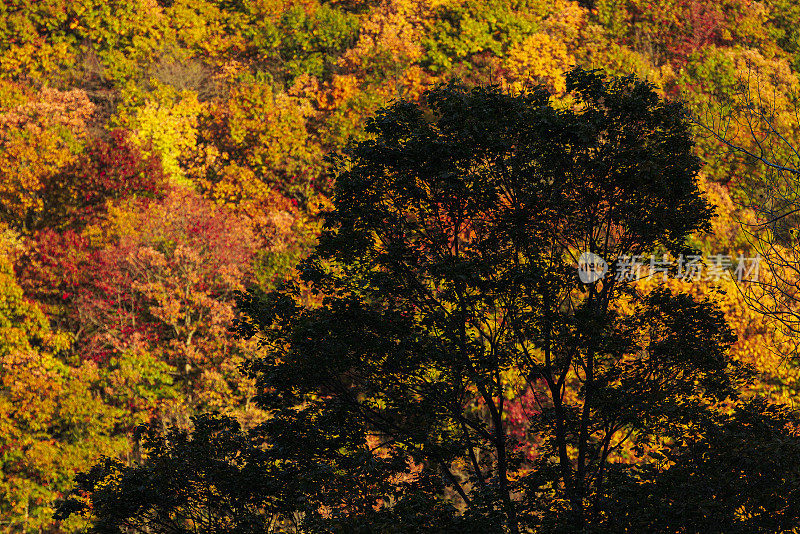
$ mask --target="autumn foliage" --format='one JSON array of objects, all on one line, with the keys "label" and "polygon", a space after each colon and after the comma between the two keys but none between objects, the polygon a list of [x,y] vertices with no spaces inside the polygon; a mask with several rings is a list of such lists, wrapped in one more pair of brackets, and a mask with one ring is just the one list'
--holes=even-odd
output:
[{"label": "autumn foliage", "polygon": [[[242,295],[262,295],[280,287],[294,287],[303,306],[318,308],[326,298],[301,280],[296,266],[315,249],[336,190],[337,153],[375,136],[365,125],[377,111],[399,101],[424,104],[425,89],[453,81],[520,94],[540,86],[552,95],[555,109],[574,109],[577,101],[567,88],[567,74],[574,65],[649,80],[659,97],[684,100],[690,113],[726,108],[732,137],[757,150],[746,128],[747,111],[768,102],[763,110],[798,147],[797,93],[800,86],[800,8],[791,0],[500,0],[495,2],[456,0],[146,0],[99,2],[10,0],[0,3],[0,336],[0,530],[11,532],[74,532],[86,526],[79,520],[53,521],[51,504],[72,486],[74,475],[107,454],[130,466],[143,454],[133,430],[144,422],[185,437],[194,416],[213,410],[232,418],[246,431],[265,420],[256,403],[251,361],[266,349],[231,332],[242,318]],[[737,338],[730,347],[735,360],[755,367],[757,379],[742,390],[791,406],[798,403],[800,372],[793,357],[798,341],[748,306],[731,279],[690,283],[646,281],[637,286],[645,293],[666,285],[718,303]],[[702,163],[700,186],[716,213],[710,232],[695,232],[690,243],[708,254],[756,255],[745,234],[772,171],[740,154],[721,155],[713,141],[698,135],[692,150]],[[508,421],[517,452],[532,462],[541,457],[542,443],[530,426],[550,409],[537,383],[507,391]],[[796,220],[778,230],[789,243]],[[489,406],[480,400],[474,410],[487,418]],[[450,242],[469,238],[472,228]],[[792,288],[796,279],[778,281]]]}]

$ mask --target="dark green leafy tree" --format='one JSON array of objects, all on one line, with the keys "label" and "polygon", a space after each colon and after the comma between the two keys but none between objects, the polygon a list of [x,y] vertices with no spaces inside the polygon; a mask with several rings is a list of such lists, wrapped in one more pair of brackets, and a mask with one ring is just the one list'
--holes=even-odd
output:
[{"label": "dark green leafy tree", "polygon": [[[83,497],[64,502],[61,514],[93,509],[99,532],[115,532],[134,521],[138,532],[215,531],[196,522],[190,510],[212,504],[232,525],[251,517],[233,506],[223,508],[214,498],[247,500],[241,493],[259,496],[258,514],[281,519],[269,524],[277,532],[664,532],[753,531],[755,515],[766,514],[783,526],[798,518],[796,474],[787,476],[769,454],[782,452],[785,463],[797,458],[798,444],[790,415],[774,407],[738,400],[737,391],[750,374],[727,354],[734,337],[714,303],[660,289],[643,295],[625,277],[617,278],[631,256],[657,252],[686,253],[686,236],[707,227],[711,211],[694,183],[698,166],[682,105],[661,100],[650,85],[630,77],[607,79],[601,74],[576,69],[569,74],[567,87],[576,100],[573,107],[555,106],[543,89],[512,96],[492,87],[469,89],[452,83],[427,92],[424,106],[400,102],[380,112],[367,126],[372,137],[353,146],[338,160],[334,205],[316,251],[303,267],[304,279],[325,298],[317,308],[302,306],[304,295],[291,286],[267,296],[252,295],[241,304],[251,320],[241,325],[242,333],[261,335],[265,354],[249,365],[261,387],[258,402],[271,416],[248,434],[248,444],[237,454],[198,451],[185,436],[151,440],[149,458],[129,469],[109,461],[82,482]],[[510,398],[536,390],[538,410],[530,415],[526,435],[537,437],[536,456],[526,455],[509,423]],[[173,482],[172,470],[212,487],[175,502],[141,492]],[[607,277],[584,285],[575,264],[582,251],[596,253],[612,266]],[[231,484],[234,470],[209,476],[207,466],[222,460],[260,466],[261,479]],[[754,476],[743,491],[760,491],[756,497],[741,494],[734,480]],[[148,518],[165,516],[176,523],[168,528]],[[237,440],[241,431],[232,428],[221,435]],[[199,454],[203,459],[188,466],[186,458]],[[704,487],[704,475],[720,485]],[[770,430],[759,443],[757,428]],[[763,449],[747,448],[751,439]]]},{"label": "dark green leafy tree", "polygon": [[[253,447],[235,420],[207,415],[194,419],[194,431],[190,437],[185,430],[173,429],[165,434],[159,433],[157,427],[142,427],[136,438],[141,441],[139,452],[147,458],[146,464],[127,470],[123,461],[109,458],[76,478],[77,488],[94,490],[92,502],[94,513],[100,518],[94,525],[96,532],[153,532],[272,532],[269,526],[281,489],[269,486],[271,470],[257,447]],[[73,500],[62,506],[58,513],[65,516],[82,508]],[[121,478],[113,479],[113,473],[126,472]],[[102,482],[104,489],[97,491]]]},{"label": "dark green leafy tree", "polygon": [[358,29],[358,19],[322,4],[311,16],[299,5],[284,12],[279,25],[282,37],[280,48],[280,55],[285,62],[285,68],[290,79],[302,73],[308,73],[321,78],[325,75],[329,75],[334,65],[336,56],[351,46],[355,39]]}]

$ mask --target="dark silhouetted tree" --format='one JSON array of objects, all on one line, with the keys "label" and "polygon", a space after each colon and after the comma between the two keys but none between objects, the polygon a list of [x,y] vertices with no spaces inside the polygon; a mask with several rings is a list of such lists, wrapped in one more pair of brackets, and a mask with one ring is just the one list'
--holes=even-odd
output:
[{"label": "dark silhouetted tree", "polygon": [[[337,171],[334,205],[315,253],[303,264],[303,279],[326,298],[310,310],[292,286],[266,296],[252,295],[241,303],[250,320],[240,326],[243,333],[260,335],[264,353],[249,364],[261,390],[257,401],[271,416],[250,434],[240,456],[209,450],[213,459],[186,463],[195,446],[171,449],[185,437],[151,438],[149,460],[129,468],[108,461],[82,481],[83,496],[64,503],[61,514],[94,511],[99,531],[213,532],[192,510],[212,506],[213,515],[238,526],[248,516],[227,502],[259,495],[259,513],[278,515],[273,532],[701,532],[708,526],[748,532],[767,502],[773,524],[786,525],[797,518],[796,475],[783,473],[772,452],[798,457],[792,419],[779,409],[738,399],[737,392],[750,373],[727,354],[734,337],[714,303],[659,288],[646,294],[616,275],[632,255],[687,253],[686,237],[707,226],[711,211],[695,185],[698,164],[682,105],[661,100],[650,85],[631,77],[607,79],[599,73],[575,69],[566,80],[575,106],[556,106],[544,89],[512,96],[493,87],[469,89],[452,83],[427,92],[422,106],[402,101],[380,112],[368,125],[369,139],[354,145],[333,163]],[[592,252],[608,260],[611,274],[591,284],[581,283],[575,263],[580,252]],[[207,467],[218,461],[265,466],[255,483],[246,477],[231,491],[232,466],[213,476]],[[538,410],[522,433],[510,399],[535,390]],[[177,500],[165,500],[161,487],[187,479],[197,490]],[[732,481],[759,473],[747,490],[761,492],[744,497]],[[521,434],[538,442],[533,457],[521,447]],[[239,429],[222,430],[227,439],[241,439]],[[723,489],[702,486],[706,474]],[[207,426],[200,424],[196,440],[203,442]],[[762,442],[754,428],[769,429]]]}]

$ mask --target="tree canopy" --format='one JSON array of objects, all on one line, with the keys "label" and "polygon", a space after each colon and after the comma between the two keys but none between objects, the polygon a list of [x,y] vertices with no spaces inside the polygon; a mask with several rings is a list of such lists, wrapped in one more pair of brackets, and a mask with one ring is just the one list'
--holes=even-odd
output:
[{"label": "tree canopy", "polygon": [[[729,352],[736,338],[714,300],[659,287],[648,290],[612,274],[588,284],[578,277],[578,255],[591,251],[616,269],[636,255],[690,253],[687,238],[708,226],[713,211],[697,187],[698,163],[683,105],[659,98],[652,84],[575,68],[565,78],[572,105],[564,106],[543,88],[513,94],[494,86],[472,88],[449,82],[424,93],[421,105],[403,100],[378,112],[365,128],[368,136],[331,160],[335,173],[333,204],[314,253],[301,266],[303,282],[321,297],[313,307],[297,283],[271,293],[251,292],[242,302],[241,333],[261,340],[260,355],[248,363],[266,419],[247,432],[231,419],[210,416],[197,420],[195,433],[147,434],[142,460],[129,467],[109,459],[81,479],[76,497],[63,503],[59,514],[94,513],[97,531],[211,532],[225,524],[234,531],[311,532],[622,532],[753,532],[787,527],[798,521],[796,469],[784,470],[800,451],[795,418],[784,408],[739,394],[754,374]],[[514,401],[527,393],[535,399],[520,413]]]}]

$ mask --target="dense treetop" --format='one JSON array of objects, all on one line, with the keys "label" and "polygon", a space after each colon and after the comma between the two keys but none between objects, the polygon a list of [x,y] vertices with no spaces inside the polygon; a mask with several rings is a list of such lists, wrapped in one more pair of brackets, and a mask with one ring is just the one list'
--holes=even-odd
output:
[{"label": "dense treetop", "polygon": [[[260,341],[260,355],[247,362],[265,420],[248,431],[232,418],[209,414],[196,419],[194,432],[143,427],[146,456],[130,465],[109,457],[79,478],[77,491],[60,505],[58,517],[92,517],[95,532],[218,532],[535,532],[768,532],[796,525],[798,475],[784,466],[800,461],[799,420],[788,408],[751,395],[745,387],[755,373],[730,352],[736,337],[714,300],[667,287],[648,288],[614,275],[585,285],[575,267],[575,254],[586,249],[620,266],[626,257],[654,252],[690,253],[686,238],[708,225],[712,211],[697,185],[698,166],[683,105],[661,100],[650,85],[631,77],[606,79],[600,73],[574,69],[565,78],[575,105],[564,108],[544,89],[512,95],[493,87],[469,88],[452,82],[422,93],[422,104],[402,101],[384,109],[367,123],[368,136],[335,159],[335,191],[316,250],[301,265],[303,287],[294,282],[266,295],[254,290],[242,303],[241,333]],[[318,299],[308,307],[308,291]]]}]

